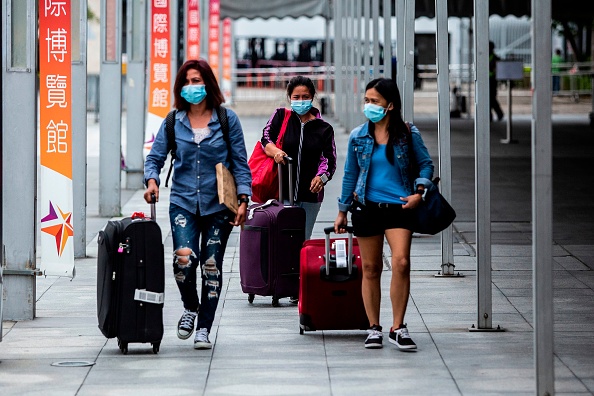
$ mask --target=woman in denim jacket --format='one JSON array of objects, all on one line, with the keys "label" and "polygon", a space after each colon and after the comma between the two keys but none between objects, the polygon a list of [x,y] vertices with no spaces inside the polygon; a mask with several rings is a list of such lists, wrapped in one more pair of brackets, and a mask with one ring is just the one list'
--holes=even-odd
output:
[{"label": "woman in denim jacket", "polygon": [[383,267],[382,253],[385,235],[392,253],[392,276],[390,288],[393,316],[393,322],[389,334],[389,341],[395,344],[399,349],[408,350],[416,349],[404,322],[410,287],[410,251],[412,235],[412,209],[421,203],[425,189],[429,187],[433,173],[433,164],[419,131],[414,125],[405,123],[401,116],[401,100],[397,85],[390,79],[380,78],[372,81],[366,86],[364,114],[370,120],[351,131],[349,140],[341,196],[339,200],[339,212],[334,224],[336,233],[346,232],[343,227],[347,225],[347,211],[352,210],[351,220],[359,243],[363,272],[362,295],[370,326],[365,343],[365,348],[381,348],[383,337],[382,328],[379,323],[381,294],[380,279]]},{"label": "woman in denim jacket", "polygon": [[[212,70],[205,60],[186,61],[179,70],[174,85],[174,106],[177,110],[174,127],[177,149],[170,198],[169,212],[174,249],[173,272],[185,309],[178,323],[177,334],[180,339],[188,339],[192,334],[197,319],[194,349],[208,349],[212,347],[208,336],[212,326],[222,286],[222,265],[227,242],[233,226],[239,226],[245,222],[248,197],[251,193],[251,173],[247,164],[247,156],[242,128],[237,115],[229,109],[223,109],[227,114],[229,130],[227,144],[216,110],[223,103],[224,99]],[[159,175],[168,154],[167,135],[164,121],[157,134],[150,153],[146,158],[144,176],[147,187],[143,198],[149,203],[153,193],[158,200],[160,180]],[[221,161],[234,174],[240,206],[236,215],[218,200],[215,165]],[[197,271],[201,267],[201,299],[197,297]]]}]

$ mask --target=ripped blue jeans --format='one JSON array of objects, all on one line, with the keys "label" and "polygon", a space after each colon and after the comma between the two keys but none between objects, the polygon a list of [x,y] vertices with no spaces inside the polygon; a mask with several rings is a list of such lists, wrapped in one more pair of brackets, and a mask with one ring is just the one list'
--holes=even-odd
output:
[{"label": "ripped blue jeans", "polygon": [[[209,332],[214,320],[222,285],[222,263],[228,239],[233,227],[229,222],[234,220],[230,211],[226,210],[205,216],[196,215],[174,204],[170,204],[169,212],[174,250],[173,255],[173,272],[185,309],[195,311],[199,309],[197,328],[207,328]],[[197,271],[200,267],[201,271],[201,299],[198,298],[197,285]]]}]

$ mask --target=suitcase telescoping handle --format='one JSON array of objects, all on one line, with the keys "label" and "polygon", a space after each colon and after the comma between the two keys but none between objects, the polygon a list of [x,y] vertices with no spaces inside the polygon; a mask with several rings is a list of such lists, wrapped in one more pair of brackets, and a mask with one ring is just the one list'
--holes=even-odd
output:
[{"label": "suitcase telescoping handle", "polygon": [[[294,186],[293,177],[293,170],[292,172],[293,164],[293,159],[287,156],[283,156],[284,159],[288,165],[289,185],[288,191],[289,193],[289,200],[290,206],[294,206],[294,197],[293,190]],[[283,203],[284,199],[283,192],[283,182],[282,171],[281,166],[282,168],[282,162],[278,164],[278,168],[279,190],[279,203]]]},{"label": "suitcase telescoping handle", "polygon": [[156,198],[155,194],[151,194],[151,201],[150,205],[151,217],[152,220],[156,221]]},{"label": "suitcase telescoping handle", "polygon": [[[353,260],[353,233],[354,229],[350,226],[344,226],[344,228],[348,233],[348,246],[347,259],[348,271],[349,275],[352,274]],[[330,274],[330,234],[335,231],[333,226],[329,226],[324,228],[325,238],[325,247],[326,269],[326,275],[329,276]]]}]

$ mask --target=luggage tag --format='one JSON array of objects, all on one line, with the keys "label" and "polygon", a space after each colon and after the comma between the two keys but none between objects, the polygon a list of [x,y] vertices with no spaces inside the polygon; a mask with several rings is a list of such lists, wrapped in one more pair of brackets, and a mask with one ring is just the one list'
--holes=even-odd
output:
[{"label": "luggage tag", "polygon": [[342,239],[338,239],[340,240],[335,240],[334,245],[335,245],[336,263],[336,268],[347,268],[347,261],[346,244],[346,240]]}]

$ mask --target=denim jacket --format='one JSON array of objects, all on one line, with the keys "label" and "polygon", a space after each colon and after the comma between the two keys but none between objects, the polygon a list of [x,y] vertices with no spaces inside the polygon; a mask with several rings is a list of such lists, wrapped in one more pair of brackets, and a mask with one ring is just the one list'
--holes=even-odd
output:
[{"label": "denim jacket", "polygon": [[[238,116],[231,110],[226,108],[229,125],[229,142],[232,152],[228,159],[228,147],[223,135],[217,113],[214,109],[208,125],[211,133],[198,144],[194,143],[194,135],[186,111],[177,111],[174,129],[177,146],[177,158],[174,163],[174,170],[171,187],[170,202],[187,210],[196,215],[198,206],[201,216],[211,214],[226,209],[225,204],[220,204],[218,196],[215,165],[221,162],[229,169],[234,176],[237,188],[237,194],[251,195],[251,173],[247,163],[247,156],[242,128]],[[151,177],[160,185],[160,172],[167,158],[167,139],[164,120],[153,142],[152,148],[145,161],[144,173],[145,185]]]},{"label": "denim jacket", "polygon": [[[341,195],[338,201],[339,210],[345,212],[349,209],[355,195],[360,203],[365,204],[365,192],[372,152],[374,147],[374,140],[368,129],[368,121],[353,130],[349,138]],[[394,145],[394,155],[395,163],[399,166],[405,189],[410,196],[415,191],[418,185],[424,185],[426,189],[430,187],[434,169],[432,161],[418,129],[410,123],[412,147],[418,165],[419,177],[413,180],[414,175],[409,174],[409,167],[408,138]]]}]

